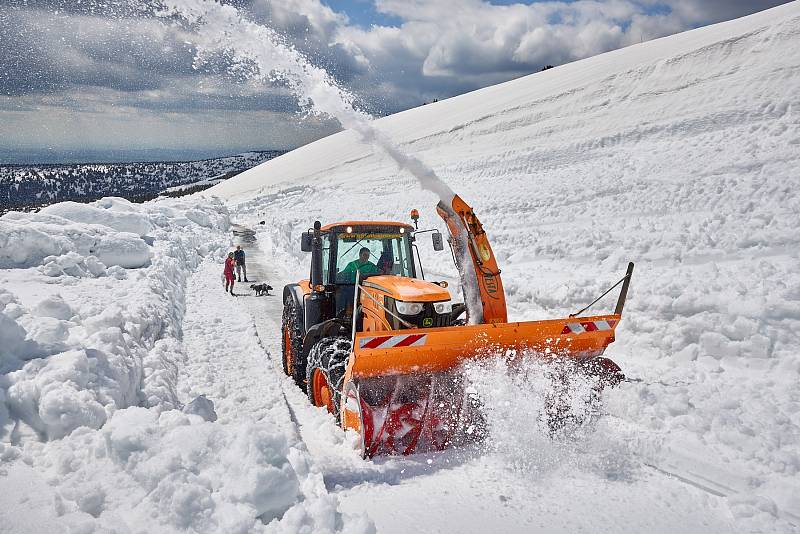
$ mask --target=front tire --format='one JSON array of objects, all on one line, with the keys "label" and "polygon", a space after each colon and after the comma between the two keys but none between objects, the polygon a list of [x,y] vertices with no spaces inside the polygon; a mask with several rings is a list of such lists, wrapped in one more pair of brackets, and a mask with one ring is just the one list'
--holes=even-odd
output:
[{"label": "front tire", "polygon": [[282,338],[282,364],[284,373],[293,378],[295,382],[301,389],[305,390],[305,379],[306,369],[305,362],[302,361],[302,348],[303,336],[300,318],[300,310],[290,294],[285,299],[282,320],[281,336]]},{"label": "front tire", "polygon": [[309,354],[307,365],[307,393],[310,403],[314,406],[325,407],[339,422],[343,382],[347,364],[352,348],[350,339],[342,337],[331,337],[321,339],[312,348]]}]

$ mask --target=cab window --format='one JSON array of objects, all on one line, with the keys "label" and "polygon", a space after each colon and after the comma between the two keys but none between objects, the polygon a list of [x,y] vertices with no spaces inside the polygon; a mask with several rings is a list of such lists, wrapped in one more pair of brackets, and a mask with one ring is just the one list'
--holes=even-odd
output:
[{"label": "cab window", "polygon": [[329,284],[330,272],[330,256],[331,240],[329,234],[323,234],[322,239],[322,274],[323,278],[322,283],[325,285]]},{"label": "cab window", "polygon": [[[336,252],[336,264],[337,282],[342,283],[354,282],[356,265],[362,273],[366,272],[409,277],[415,276],[409,239],[406,233],[399,233],[398,228],[385,231],[341,233],[337,235]],[[359,257],[360,251],[365,248],[370,252],[366,262],[370,266],[363,266]]]}]

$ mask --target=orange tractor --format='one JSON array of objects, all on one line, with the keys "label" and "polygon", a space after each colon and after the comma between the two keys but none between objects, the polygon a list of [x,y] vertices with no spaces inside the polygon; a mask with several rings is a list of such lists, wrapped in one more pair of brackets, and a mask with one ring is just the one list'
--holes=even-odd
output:
[{"label": "orange tractor", "polygon": [[[478,399],[466,390],[460,364],[472,359],[533,353],[544,359],[565,359],[598,378],[599,385],[614,385],[624,378],[618,365],[601,355],[613,340],[625,301],[634,264],[628,265],[614,314],[508,323],[501,275],[484,229],[470,207],[456,195],[449,206],[443,201],[436,208],[451,233],[449,241],[461,280],[464,303],[453,304],[446,282],[425,281],[420,261],[415,261],[415,237],[427,231],[416,231],[418,214],[412,210],[413,225],[396,222],[345,222],[323,226],[317,221],[312,229],[302,234],[301,249],[311,253],[310,279],[285,286],[282,326],[283,369],[307,394],[313,405],[327,408],[344,428],[359,432],[364,458],[380,454],[401,454],[442,449],[481,437],[484,427]],[[431,230],[434,250],[444,250],[442,234]]]}]

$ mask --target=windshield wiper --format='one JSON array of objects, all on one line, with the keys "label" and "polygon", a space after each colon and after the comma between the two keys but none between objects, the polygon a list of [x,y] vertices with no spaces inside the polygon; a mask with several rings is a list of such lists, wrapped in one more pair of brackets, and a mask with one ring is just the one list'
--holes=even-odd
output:
[{"label": "windshield wiper", "polygon": [[[368,238],[377,234],[377,232],[372,232],[368,234],[367,234],[355,243],[343,254],[339,255],[340,259],[341,258],[345,256],[359,244],[364,240]],[[370,256],[375,257],[375,256],[370,250]]]}]

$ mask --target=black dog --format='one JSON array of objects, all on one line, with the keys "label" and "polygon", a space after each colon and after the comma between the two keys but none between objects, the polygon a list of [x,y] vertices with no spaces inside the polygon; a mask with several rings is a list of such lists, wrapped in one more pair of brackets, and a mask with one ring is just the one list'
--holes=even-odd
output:
[{"label": "black dog", "polygon": [[249,287],[254,290],[257,297],[258,296],[265,295],[269,296],[269,291],[273,289],[272,286],[265,283],[260,284],[253,284]]}]

